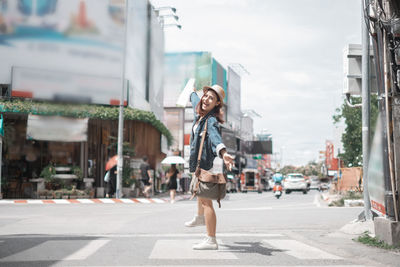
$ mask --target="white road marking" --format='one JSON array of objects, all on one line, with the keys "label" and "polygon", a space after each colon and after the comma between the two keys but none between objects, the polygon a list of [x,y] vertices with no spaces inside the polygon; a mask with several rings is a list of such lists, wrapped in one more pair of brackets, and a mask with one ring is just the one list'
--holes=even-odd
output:
[{"label": "white road marking", "polygon": [[0,204],[14,204],[14,201],[8,200],[0,200]]},{"label": "white road marking", "polygon": [[339,260],[343,258],[326,252],[298,241],[294,240],[280,239],[270,240],[263,240],[264,243],[267,243],[278,249],[281,249],[285,253],[299,259],[324,259]]},{"label": "white road marking", "polygon": [[255,210],[253,211],[266,210],[272,210],[272,207],[256,207],[252,208],[241,208],[221,209],[221,211],[250,211]]},{"label": "white road marking", "polygon": [[135,202],[133,200],[124,198],[120,198],[122,199],[118,199],[122,202],[128,204],[134,204]]},{"label": "white road marking", "polygon": [[43,204],[43,201],[41,200],[33,200],[31,199],[26,201],[28,202],[26,203],[31,204]]},{"label": "white road marking", "polygon": [[53,199],[52,202],[53,200],[55,204],[70,204],[72,203],[65,199]]},{"label": "white road marking", "polygon": [[[201,233],[171,233],[167,234],[112,234],[90,235],[86,235],[84,236],[95,237],[113,238],[116,237],[158,237],[162,238],[177,237],[204,237],[205,235],[204,233],[200,234]],[[275,237],[282,237],[285,235],[279,234],[275,234],[255,233],[217,233],[217,238],[220,237],[262,237],[266,238]]]},{"label": "white road marking", "polygon": [[154,246],[152,251],[148,259],[169,259],[173,260],[182,259],[201,259],[220,260],[239,259],[231,252],[225,251],[222,242],[218,239],[219,246],[219,250],[207,250],[203,251],[199,250],[193,250],[192,247],[195,244],[201,242],[201,239],[178,239],[176,240],[158,240]]},{"label": "white road marking", "polygon": [[151,203],[151,201],[145,198],[137,198],[138,201],[142,203]]},{"label": "white road marking", "polygon": [[153,201],[157,203],[165,203],[165,201],[161,199],[156,198],[152,198]]},{"label": "white road marking", "polygon": [[[265,266],[272,267],[366,267],[368,266],[362,265],[267,265]],[[161,266],[166,267],[187,266],[194,267],[209,267],[212,265],[163,265]],[[222,267],[233,267],[231,266],[240,267],[253,267],[257,265],[217,265],[215,266]],[[98,265],[94,266],[90,265],[92,266],[85,266],[88,267],[128,267],[128,266],[124,265],[125,266],[120,266],[112,265],[113,266]],[[144,265],[147,267],[159,267],[162,265]],[[129,265],[129,266],[130,267],[140,267],[137,265]],[[68,266],[73,267],[83,267],[81,266],[72,266],[68,265]],[[143,267],[143,264],[139,266]],[[57,265],[52,265],[55,266]]]},{"label": "white road marking", "polygon": [[101,240],[93,240],[91,241],[79,250],[68,256],[62,259],[65,260],[84,260],[93,254],[99,249],[109,242],[111,240],[103,240],[99,239]]},{"label": "white road marking", "polygon": [[103,199],[99,199],[102,203],[107,204],[114,204],[115,202],[111,199],[105,198]]},{"label": "white road marking", "polygon": [[96,202],[94,202],[90,199],[77,199],[80,203],[87,204],[93,204]]},{"label": "white road marking", "polygon": [[[4,258],[0,259],[0,262],[9,262],[24,261],[28,262],[33,261],[57,261],[69,259],[84,259],[94,253],[98,249],[108,242],[110,240],[100,240],[89,241],[91,240],[55,240],[47,241],[30,248],[11,255]],[[82,248],[80,249],[77,252],[77,248]]]}]

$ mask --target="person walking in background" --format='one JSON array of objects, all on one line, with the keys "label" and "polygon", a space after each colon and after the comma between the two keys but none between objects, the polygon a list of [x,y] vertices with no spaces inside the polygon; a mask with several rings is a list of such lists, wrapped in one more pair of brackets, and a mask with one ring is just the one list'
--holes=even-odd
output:
[{"label": "person walking in background", "polygon": [[113,197],[116,191],[116,182],[117,170],[117,166],[113,166],[109,171],[109,180],[107,183],[107,191],[106,198]]},{"label": "person walking in background", "polygon": [[179,172],[176,167],[176,164],[172,164],[170,169],[168,170],[166,174],[167,180],[167,189],[169,190],[170,194],[170,202],[173,203],[175,202],[175,198],[177,187],[177,179],[179,175]]},{"label": "person walking in background", "polygon": [[[196,116],[193,125],[190,144],[190,155],[189,166],[191,172],[195,172],[197,167],[200,143],[201,143],[201,134],[205,128],[207,122],[206,142],[204,142],[200,163],[200,167],[213,173],[217,172],[213,168],[214,158],[218,157],[222,158],[229,171],[233,165],[233,157],[226,152],[226,148],[222,141],[221,135],[219,129],[219,123],[223,123],[223,114],[222,110],[225,93],[222,87],[218,85],[213,85],[212,87],[206,86],[203,89],[204,94],[201,99],[197,95],[196,91],[192,92],[190,99]],[[207,230],[207,237],[200,243],[193,246],[194,250],[215,250],[219,248],[216,239],[216,215],[213,206],[212,200],[206,198],[198,197],[198,213],[192,221],[184,225],[192,224],[192,226],[200,225],[205,222]]]},{"label": "person walking in background", "polygon": [[152,184],[151,176],[150,167],[148,163],[148,160],[146,156],[145,156],[142,158],[143,162],[140,166],[141,180],[142,181],[144,185],[144,190],[143,192],[146,198],[150,197],[149,191],[151,190]]}]

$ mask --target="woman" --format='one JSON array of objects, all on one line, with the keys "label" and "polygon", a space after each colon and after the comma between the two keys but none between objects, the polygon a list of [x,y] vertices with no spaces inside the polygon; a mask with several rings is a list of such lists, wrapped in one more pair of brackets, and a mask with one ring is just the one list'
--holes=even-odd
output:
[{"label": "woman", "polygon": [[[193,125],[190,146],[190,152],[189,167],[191,172],[195,172],[197,165],[197,160],[201,139],[201,135],[207,121],[207,131],[200,162],[200,168],[216,173],[213,167],[215,157],[222,158],[229,171],[233,164],[233,157],[226,152],[226,148],[222,140],[219,130],[219,123],[224,123],[222,110],[225,93],[222,87],[218,85],[213,85],[212,87],[206,86],[203,89],[204,94],[200,100],[195,90],[191,95],[190,99],[196,115]],[[200,243],[193,246],[194,250],[215,250],[219,248],[216,239],[216,216],[212,201],[213,200],[204,198],[198,197],[198,215],[204,214],[204,219],[207,230],[207,237]]]},{"label": "woman", "polygon": [[171,167],[166,174],[167,180],[167,187],[170,192],[170,202],[173,203],[175,202],[175,198],[177,186],[177,180],[179,173],[179,172],[176,167],[176,164],[172,164]]}]

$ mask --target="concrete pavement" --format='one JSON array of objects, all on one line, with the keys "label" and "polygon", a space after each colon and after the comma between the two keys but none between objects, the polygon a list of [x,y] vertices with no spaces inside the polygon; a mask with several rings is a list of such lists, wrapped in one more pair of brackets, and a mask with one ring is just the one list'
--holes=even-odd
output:
[{"label": "concrete pavement", "polygon": [[9,204],[0,206],[0,266],[205,266],[398,266],[399,254],[368,247],[352,241],[353,236],[343,233],[339,234],[342,227],[356,218],[361,208],[347,208],[327,207],[314,201],[320,196],[314,191],[306,195],[293,193],[289,195],[284,194],[278,201],[268,192],[261,194],[252,193],[244,194],[230,194],[229,199],[223,201],[221,209],[216,208],[218,221],[217,237],[220,243],[220,251],[192,251],[190,245],[201,240],[205,232],[205,227],[189,228],[183,227],[183,222],[191,218],[195,212],[196,201],[181,201],[174,204],[154,205],[94,205],[90,204],[72,205],[21,205]]}]

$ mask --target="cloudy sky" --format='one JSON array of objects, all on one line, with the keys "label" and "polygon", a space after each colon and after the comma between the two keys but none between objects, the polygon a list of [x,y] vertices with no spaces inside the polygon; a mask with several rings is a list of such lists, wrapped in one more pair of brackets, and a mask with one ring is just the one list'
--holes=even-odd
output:
[{"label": "cloudy sky", "polygon": [[348,43],[361,43],[361,21],[360,0],[189,0],[152,0],[155,7],[172,6],[176,8],[182,30],[171,27],[165,28],[166,52],[187,51],[211,51],[214,57],[225,66],[232,63],[241,63],[251,75],[244,75],[242,82],[242,109],[253,109],[263,117],[255,119],[254,129],[256,133],[264,129],[273,135],[274,152],[280,153],[277,158],[282,157],[283,164],[301,165],[318,158],[320,150],[324,150],[325,140],[334,138],[334,127],[332,121],[332,115],[342,102],[343,66],[343,49]]}]

